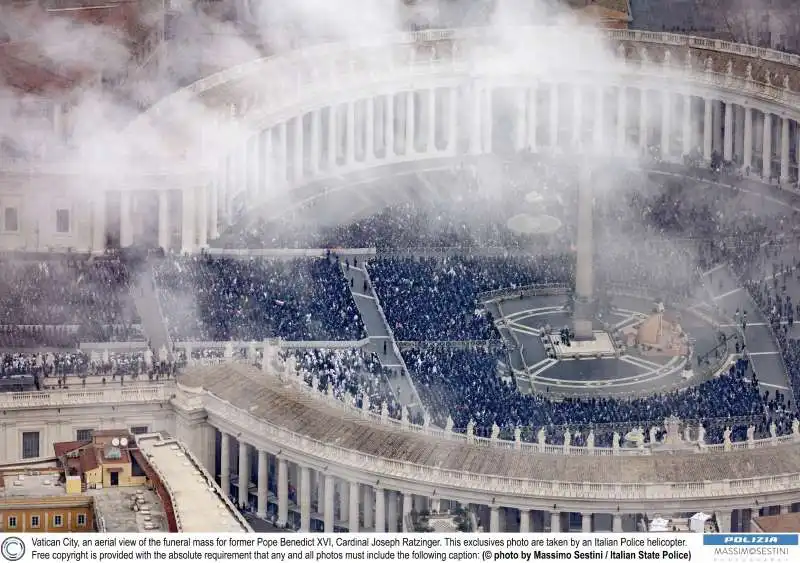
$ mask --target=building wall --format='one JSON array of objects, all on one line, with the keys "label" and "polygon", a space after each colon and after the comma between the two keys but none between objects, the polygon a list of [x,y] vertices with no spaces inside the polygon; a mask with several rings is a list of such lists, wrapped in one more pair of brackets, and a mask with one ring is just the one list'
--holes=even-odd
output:
[{"label": "building wall", "polygon": [[137,405],[109,405],[41,408],[9,411],[0,423],[0,458],[9,463],[15,463],[23,460],[23,436],[25,432],[39,432],[39,457],[53,457],[52,443],[76,440],[79,430],[99,430],[141,427],[145,427],[150,431],[164,430],[170,433],[174,432],[174,414],[170,408],[164,408],[159,404],[139,404]]},{"label": "building wall", "polygon": [[0,533],[42,533],[91,532],[95,531],[92,500],[84,496],[67,496],[65,497],[31,498],[7,499],[0,502]]},{"label": "building wall", "polygon": [[[91,206],[86,204],[86,193],[81,197],[76,189],[70,196],[70,186],[63,184],[69,181],[69,176],[54,177],[46,175],[41,181],[29,183],[26,187],[17,186],[15,182],[4,182],[3,188],[0,192],[0,248],[7,250],[53,250],[64,251],[71,249],[78,251],[90,251],[92,237],[91,222]],[[60,232],[57,218],[60,211],[67,215],[66,232]],[[6,223],[10,213],[16,216],[16,225]]]},{"label": "building wall", "polygon": [[104,488],[112,487],[111,480],[111,474],[116,471],[119,476],[118,486],[122,487],[143,486],[146,481],[146,477],[136,477],[132,476],[131,463],[118,463],[112,464],[108,463],[104,463],[101,468],[102,484]]}]

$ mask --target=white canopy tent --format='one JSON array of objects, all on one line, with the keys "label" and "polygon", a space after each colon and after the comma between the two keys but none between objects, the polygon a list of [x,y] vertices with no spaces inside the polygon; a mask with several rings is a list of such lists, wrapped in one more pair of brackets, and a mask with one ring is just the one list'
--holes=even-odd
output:
[{"label": "white canopy tent", "polygon": [[700,512],[695,514],[690,518],[689,527],[692,532],[701,533],[705,532],[705,522],[711,518],[711,515]]},{"label": "white canopy tent", "polygon": [[663,518],[659,517],[655,517],[650,522],[649,528],[648,532],[669,532],[669,521]]}]

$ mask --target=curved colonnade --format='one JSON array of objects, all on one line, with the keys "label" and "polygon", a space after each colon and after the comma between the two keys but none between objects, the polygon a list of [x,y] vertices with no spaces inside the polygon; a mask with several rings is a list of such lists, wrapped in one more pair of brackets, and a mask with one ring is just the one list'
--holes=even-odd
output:
[{"label": "curved colonnade", "polygon": [[[800,57],[742,45],[672,34],[608,30],[621,64],[607,68],[529,68],[519,58],[520,45],[508,47],[495,36],[480,30],[419,32],[370,46],[325,45],[248,63],[212,76],[162,101],[130,127],[128,134],[146,136],[162,130],[173,154],[164,158],[164,167],[175,167],[174,157],[205,162],[213,182],[181,190],[181,227],[170,225],[166,194],[160,193],[159,244],[189,252],[204,247],[232,222],[243,201],[250,207],[302,184],[367,168],[408,161],[516,150],[561,154],[586,151],[604,157],[634,157],[656,149],[664,160],[679,161],[692,152],[708,162],[715,153],[753,178],[797,188],[800,133]],[[539,42],[561,43],[558,27],[528,31]],[[123,222],[120,235],[124,246],[132,241],[132,230]],[[199,174],[177,175],[195,182]],[[507,55],[514,64],[499,64]],[[203,127],[196,125],[201,111]],[[511,127],[495,126],[501,120]]]},{"label": "curved colonnade", "polygon": [[[302,531],[316,528],[391,531],[409,528],[407,516],[412,510],[442,510],[456,503],[473,507],[483,518],[484,528],[494,531],[593,530],[632,531],[642,515],[702,511],[714,513],[723,529],[747,529],[750,515],[797,510],[800,499],[800,436],[793,435],[743,443],[695,447],[685,443],[674,449],[667,444],[642,450],[568,447],[479,438],[411,423],[347,406],[340,400],[312,391],[300,377],[279,367],[259,370],[244,363],[226,363],[191,367],[180,377],[175,400],[176,432],[208,466],[217,468],[223,492],[232,493],[232,483],[253,483],[235,491],[240,506],[252,506],[262,517],[273,503],[279,523],[289,522],[291,510]],[[290,485],[296,494],[289,498]]]},{"label": "curved colonnade", "polygon": [[[703,160],[717,153],[741,166],[744,173],[787,187],[797,186],[800,141],[800,57],[724,42],[660,33],[607,31],[625,61],[612,74],[600,75],[593,69],[541,73],[477,63],[503,51],[497,37],[480,30],[420,32],[369,45],[324,45],[243,65],[205,79],[159,103],[130,126],[127,135],[162,135],[163,143],[142,157],[143,177],[128,181],[158,192],[158,241],[161,246],[191,252],[203,247],[235,219],[236,202],[247,201],[251,207],[302,184],[390,163],[510,150],[564,153],[581,150],[604,156],[633,157],[658,146],[663,159],[676,160],[698,148]],[[791,510],[800,500],[800,446],[793,437],[763,447],[634,456],[573,455],[410,431],[357,416],[342,416],[342,407],[298,392],[291,384],[264,385],[268,375],[239,364],[189,370],[173,402],[176,432],[211,469],[218,466],[222,490],[231,490],[231,452],[237,452],[241,483],[254,481],[257,514],[264,515],[270,502],[270,468],[278,475],[273,481],[279,522],[286,523],[297,507],[301,529],[309,530],[318,519],[326,528],[391,530],[408,527],[411,509],[435,509],[447,501],[475,505],[491,531],[631,529],[637,515],[702,510],[715,513],[722,529],[745,529],[753,513]],[[83,246],[99,252],[104,246],[108,205],[101,200],[92,204],[90,238]],[[131,190],[120,191],[120,239],[123,246],[133,243]],[[250,487],[240,487],[239,503],[249,505]],[[537,42],[560,30],[536,29]],[[513,124],[506,129],[494,126],[501,114]],[[296,507],[289,499],[290,483],[296,492]],[[195,127],[199,111],[207,125]]]}]

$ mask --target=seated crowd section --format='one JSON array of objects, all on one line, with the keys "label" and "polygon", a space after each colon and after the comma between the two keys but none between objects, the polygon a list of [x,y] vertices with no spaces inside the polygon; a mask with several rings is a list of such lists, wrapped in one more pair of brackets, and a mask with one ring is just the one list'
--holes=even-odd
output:
[{"label": "seated crowd section", "polygon": [[571,284],[574,272],[574,258],[568,254],[549,257],[507,258],[485,257],[468,258],[456,256],[440,258],[379,258],[368,263],[368,269],[379,300],[382,304],[390,327],[399,341],[480,341],[500,338],[491,316],[479,302],[479,294],[500,289],[524,287],[533,284]]},{"label": "seated crowd section", "polygon": [[66,376],[82,377],[81,385],[85,385],[89,376],[97,375],[99,379],[145,375],[153,370],[145,367],[143,351],[108,353],[104,356],[79,351],[80,343],[145,343],[146,339],[130,292],[137,264],[123,255],[109,254],[97,257],[73,254],[59,255],[7,255],[0,259],[0,390],[24,390],[36,386],[44,388],[69,386]]},{"label": "seated crowd section", "polygon": [[190,256],[168,256],[156,262],[155,275],[163,312],[173,340],[214,341],[260,341],[273,338],[296,341],[362,340],[367,334],[338,261],[332,258],[272,259],[248,259],[214,258],[206,255]]},{"label": "seated crowd section", "polygon": [[62,258],[32,259],[5,258],[0,266],[0,345],[5,348],[54,347],[73,347],[79,342],[98,342],[144,340],[137,317],[128,295],[131,274],[126,263],[115,257],[90,258],[66,256]]}]

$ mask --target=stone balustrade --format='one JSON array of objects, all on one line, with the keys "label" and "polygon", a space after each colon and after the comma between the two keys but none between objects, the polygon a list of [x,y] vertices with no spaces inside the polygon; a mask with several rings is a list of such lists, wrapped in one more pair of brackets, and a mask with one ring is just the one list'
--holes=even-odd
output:
[{"label": "stone balustrade", "polygon": [[96,390],[73,390],[65,389],[30,392],[17,392],[0,394],[0,409],[5,410],[25,409],[47,407],[91,405],[110,405],[130,403],[151,403],[168,402],[174,393],[175,389],[174,383],[146,386],[133,385],[126,387],[109,384],[108,388]]}]

